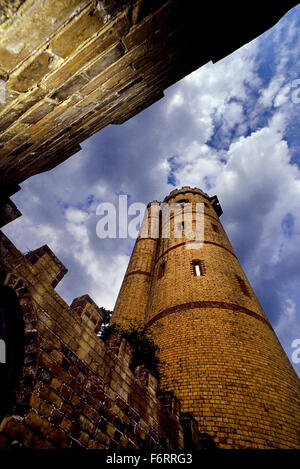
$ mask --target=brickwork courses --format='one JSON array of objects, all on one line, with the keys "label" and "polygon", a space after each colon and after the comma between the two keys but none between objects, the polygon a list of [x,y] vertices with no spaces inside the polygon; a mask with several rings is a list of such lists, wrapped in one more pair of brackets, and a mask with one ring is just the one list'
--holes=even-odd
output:
[{"label": "brickwork courses", "polygon": [[[219,448],[300,448],[300,382],[277,338],[234,252],[218,216],[222,211],[216,197],[210,197],[198,189],[186,187],[171,193],[165,200],[169,205],[183,200],[193,204],[193,216],[195,220],[195,203],[204,203],[204,244],[200,249],[187,249],[185,234],[180,238],[173,237],[174,224],[181,223],[181,218],[171,217],[171,239],[158,238],[156,242],[156,250],[148,251],[146,257],[139,246],[146,241],[137,241],[129,266],[141,262],[140,270],[146,270],[145,265],[152,266],[151,275],[147,275],[148,286],[147,291],[137,283],[132,285],[126,284],[126,294],[123,285],[111,320],[124,324],[130,320],[130,313],[138,308],[140,319],[142,306],[147,303],[144,313],[144,324],[152,329],[160,351],[164,376],[161,383],[163,389],[174,392],[181,402],[183,412],[189,412],[197,419],[200,432],[207,433]],[[201,276],[196,276],[194,270],[195,261],[201,266]],[[164,263],[163,276],[159,270]],[[139,254],[143,257],[140,261],[135,258]]]}]

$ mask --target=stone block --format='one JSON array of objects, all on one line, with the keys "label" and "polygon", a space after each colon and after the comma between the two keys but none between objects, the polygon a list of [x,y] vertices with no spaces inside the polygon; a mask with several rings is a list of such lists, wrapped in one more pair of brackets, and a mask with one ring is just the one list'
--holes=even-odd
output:
[{"label": "stone block", "polygon": [[48,73],[51,69],[51,64],[53,57],[47,52],[42,52],[22,70],[14,75],[11,76],[6,85],[9,89],[21,92],[25,92],[27,91],[41,80],[42,77]]},{"label": "stone block", "polygon": [[23,442],[23,444],[28,445],[33,435],[33,433],[29,430],[27,426],[20,422],[14,419],[11,419],[7,424],[5,428],[5,431],[6,435],[10,437],[11,439],[16,440]]},{"label": "stone block", "polygon": [[104,20],[100,18],[95,8],[90,8],[83,12],[80,16],[76,17],[62,30],[60,34],[53,39],[50,44],[50,48],[52,52],[61,57],[66,58],[88,39],[92,37],[95,33],[101,29],[104,24]]},{"label": "stone block", "polygon": [[22,122],[30,124],[34,124],[40,120],[46,115],[50,113],[53,109],[57,103],[53,103],[45,101],[46,102],[43,102],[28,113],[27,113],[25,117],[21,119],[21,123]]},{"label": "stone block", "polygon": [[88,43],[73,56],[69,60],[64,62],[60,68],[47,77],[44,83],[47,88],[55,88],[59,86],[76,73],[79,69],[88,65],[91,61],[96,59],[113,45],[118,43],[121,37],[128,31],[129,25],[127,14],[120,14],[114,21],[100,31],[98,35]]},{"label": "stone block", "polygon": [[79,11],[87,3],[83,0],[53,0],[45,2],[39,1],[33,2],[26,1],[21,15],[16,15],[13,21],[1,27],[0,32],[1,43],[0,44],[0,55],[3,68],[7,71],[9,71],[25,60],[34,51],[47,41],[47,39],[65,23],[67,18],[72,15],[76,10]]},{"label": "stone block", "polygon": [[65,449],[69,448],[68,436],[67,435],[65,432],[58,428],[53,428],[48,435],[48,437],[58,448]]},{"label": "stone block", "polygon": [[46,400],[47,401],[54,404],[57,408],[60,408],[62,404],[63,401],[62,400],[55,392],[51,390],[51,388],[45,385],[42,385],[40,389],[40,396]]},{"label": "stone block", "polygon": [[98,75],[104,71],[124,55],[124,50],[121,44],[119,42],[118,44],[114,46],[102,55],[101,58],[88,67],[85,71],[86,75],[91,79]]},{"label": "stone block", "polygon": [[48,434],[52,427],[50,423],[45,419],[43,418],[38,414],[35,412],[31,411],[26,415],[25,420],[25,422],[28,426],[34,430],[44,434],[44,436]]},{"label": "stone block", "polygon": [[68,81],[57,90],[51,96],[52,99],[56,99],[60,102],[66,99],[74,93],[82,88],[83,88],[84,85],[88,83],[88,79],[83,75],[79,74]]},{"label": "stone block", "polygon": [[140,23],[132,28],[128,34],[123,40],[127,50],[129,50],[132,48],[148,39],[158,31],[166,28],[167,8],[165,4],[164,6],[147,17]]}]

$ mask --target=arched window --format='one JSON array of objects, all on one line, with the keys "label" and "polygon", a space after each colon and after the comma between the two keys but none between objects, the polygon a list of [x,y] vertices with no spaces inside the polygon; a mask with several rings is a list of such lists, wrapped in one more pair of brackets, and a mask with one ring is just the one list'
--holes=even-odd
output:
[{"label": "arched window", "polygon": [[4,340],[5,339],[0,338],[0,364],[5,364],[6,362],[6,344]]}]

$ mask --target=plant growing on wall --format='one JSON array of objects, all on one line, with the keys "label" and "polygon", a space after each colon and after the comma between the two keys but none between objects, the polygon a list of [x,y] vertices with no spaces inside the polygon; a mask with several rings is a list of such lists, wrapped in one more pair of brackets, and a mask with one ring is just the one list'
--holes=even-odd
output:
[{"label": "plant growing on wall", "polygon": [[154,376],[158,378],[160,377],[159,366],[161,363],[157,356],[159,348],[154,342],[151,331],[146,330],[141,326],[131,323],[128,328],[124,328],[117,324],[107,325],[102,331],[100,336],[105,343],[110,335],[120,335],[126,339],[133,348],[133,361],[131,367],[133,371],[137,366],[144,365]]}]

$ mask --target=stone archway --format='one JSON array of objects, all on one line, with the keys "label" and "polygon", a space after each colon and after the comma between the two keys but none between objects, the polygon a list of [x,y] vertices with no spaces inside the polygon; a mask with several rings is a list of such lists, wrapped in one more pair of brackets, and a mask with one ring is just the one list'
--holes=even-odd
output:
[{"label": "stone archway", "polygon": [[0,280],[0,309],[2,316],[2,333],[6,340],[6,354],[4,366],[1,363],[3,378],[3,385],[1,382],[0,422],[8,414],[15,413],[13,414],[23,415],[29,407],[29,403],[35,381],[38,346],[38,341],[37,318],[31,298],[24,280],[13,272],[1,271]]}]

